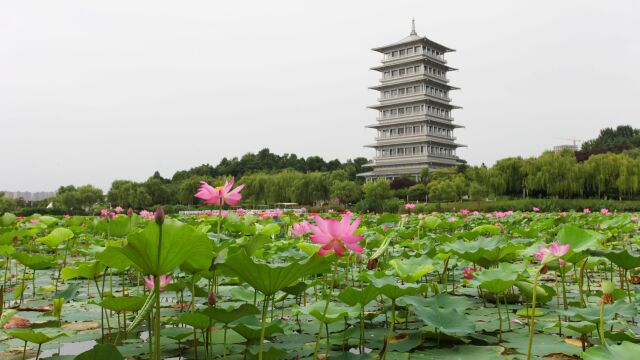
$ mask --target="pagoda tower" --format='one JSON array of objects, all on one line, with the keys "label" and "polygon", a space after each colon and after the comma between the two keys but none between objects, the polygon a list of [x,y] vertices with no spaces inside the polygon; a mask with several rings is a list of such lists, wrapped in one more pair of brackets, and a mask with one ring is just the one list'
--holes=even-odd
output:
[{"label": "pagoda tower", "polygon": [[463,162],[456,156],[456,149],[465,145],[457,144],[454,129],[464,127],[453,122],[452,110],[461,108],[451,103],[450,91],[459,89],[449,84],[447,73],[456,69],[448,66],[444,54],[455,51],[425,37],[418,36],[415,30],[415,22],[413,21],[410,36],[392,44],[371,49],[384,55],[380,66],[370,68],[381,73],[380,83],[370,88],[379,92],[378,104],[368,107],[378,111],[377,123],[366,126],[377,130],[376,142],[365,146],[375,148],[375,156],[368,166],[374,170],[358,175],[370,179],[381,178],[392,179],[408,174],[418,179],[420,172],[423,168],[435,169],[443,167],[459,165]]}]

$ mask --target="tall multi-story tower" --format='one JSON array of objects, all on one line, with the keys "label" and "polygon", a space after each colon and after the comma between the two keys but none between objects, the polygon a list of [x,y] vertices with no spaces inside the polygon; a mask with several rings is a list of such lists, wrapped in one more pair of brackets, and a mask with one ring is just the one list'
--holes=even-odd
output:
[{"label": "tall multi-story tower", "polygon": [[426,167],[432,169],[460,164],[461,160],[456,155],[456,149],[464,145],[458,144],[453,134],[454,129],[464,127],[453,123],[452,110],[460,108],[452,104],[449,91],[459,89],[448,84],[447,72],[457,70],[448,66],[444,54],[453,50],[431,40],[417,35],[414,22],[412,20],[412,30],[409,36],[395,43],[372,49],[383,54],[382,64],[371,69],[380,72],[382,76],[379,85],[370,88],[380,92],[379,104],[368,107],[378,110],[377,124],[366,126],[377,130],[376,143],[365,146],[374,148],[376,153],[372,162],[367,165],[374,169],[369,172],[360,174],[368,179],[381,178],[391,179],[404,175],[410,175],[418,178],[421,170]]}]

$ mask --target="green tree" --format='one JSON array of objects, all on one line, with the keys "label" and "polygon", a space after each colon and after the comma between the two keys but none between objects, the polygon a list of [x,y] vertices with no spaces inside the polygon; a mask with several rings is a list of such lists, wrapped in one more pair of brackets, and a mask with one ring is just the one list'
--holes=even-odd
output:
[{"label": "green tree", "polygon": [[361,185],[349,180],[339,180],[333,182],[330,188],[330,197],[339,199],[341,203],[348,204],[358,202],[362,197]]},{"label": "green tree", "polygon": [[107,195],[108,200],[112,206],[117,206],[137,208],[137,209],[144,208],[152,204],[152,198],[146,191],[142,184],[127,180],[116,180],[112,182],[112,186]]},{"label": "green tree", "polygon": [[5,195],[4,193],[0,193],[0,214],[2,214],[6,212],[10,212],[15,210],[16,208],[16,202],[12,199],[6,196]]}]

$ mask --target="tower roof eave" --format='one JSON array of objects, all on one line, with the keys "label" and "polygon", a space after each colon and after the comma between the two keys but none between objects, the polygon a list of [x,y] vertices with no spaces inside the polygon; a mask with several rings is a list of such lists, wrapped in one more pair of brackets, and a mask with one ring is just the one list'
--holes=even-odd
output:
[{"label": "tower roof eave", "polygon": [[442,50],[446,52],[452,52],[456,50],[447,47],[441,44],[429,39],[426,37],[422,37],[415,34],[412,34],[394,43],[386,45],[380,47],[372,48],[372,50],[378,52],[383,53],[387,50],[404,44],[414,43],[418,42],[425,43],[438,47]]}]

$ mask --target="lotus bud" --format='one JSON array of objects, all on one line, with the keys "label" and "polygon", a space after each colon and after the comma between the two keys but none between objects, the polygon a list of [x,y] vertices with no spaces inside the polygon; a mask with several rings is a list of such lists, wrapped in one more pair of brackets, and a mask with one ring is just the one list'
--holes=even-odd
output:
[{"label": "lotus bud", "polygon": [[367,270],[373,270],[377,267],[378,263],[378,259],[376,258],[372,259],[370,259],[367,263]]},{"label": "lotus bud", "polygon": [[615,288],[613,282],[608,280],[603,280],[602,283],[602,290],[603,294],[607,294],[608,295],[612,294]]},{"label": "lotus bud", "polygon": [[217,296],[215,292],[213,291],[212,291],[208,294],[208,298],[207,298],[209,306],[210,305],[215,306],[217,302]]},{"label": "lotus bud", "polygon": [[130,207],[129,207],[127,212],[127,216],[131,217],[133,214],[134,213],[132,208]]},{"label": "lotus bud", "polygon": [[158,225],[162,225],[164,222],[165,217],[164,212],[164,210],[160,207],[159,206],[156,210],[155,215],[155,221]]}]

